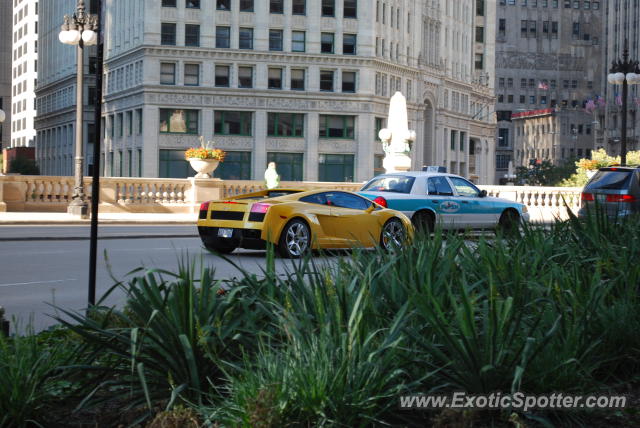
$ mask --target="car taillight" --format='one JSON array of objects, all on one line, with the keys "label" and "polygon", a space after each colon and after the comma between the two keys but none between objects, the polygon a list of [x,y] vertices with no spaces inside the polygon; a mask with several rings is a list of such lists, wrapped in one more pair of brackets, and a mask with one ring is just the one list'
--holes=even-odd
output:
[{"label": "car taillight", "polygon": [[637,200],[634,196],[626,194],[622,195],[623,194],[610,194],[606,196],[606,202],[634,202]]},{"label": "car taillight", "polygon": [[209,206],[209,202],[205,202],[200,205],[200,211],[208,211]]},{"label": "car taillight", "polygon": [[377,204],[386,208],[389,207],[385,198],[381,196],[374,198],[373,202],[377,203]]},{"label": "car taillight", "polygon": [[238,202],[234,201],[224,201],[221,203],[226,204],[238,204]]},{"label": "car taillight", "polygon": [[272,204],[266,203],[254,203],[251,208],[251,212],[254,213],[266,213]]},{"label": "car taillight", "polygon": [[581,200],[584,201],[594,201],[594,197],[592,193],[587,193],[583,192],[581,195]]}]

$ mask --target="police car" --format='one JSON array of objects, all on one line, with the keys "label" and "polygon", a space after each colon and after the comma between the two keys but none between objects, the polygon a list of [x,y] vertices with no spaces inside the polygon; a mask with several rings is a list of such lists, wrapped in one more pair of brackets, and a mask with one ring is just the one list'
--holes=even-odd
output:
[{"label": "police car", "polygon": [[530,220],[526,205],[505,199],[487,196],[487,191],[478,189],[473,183],[455,174],[429,171],[413,171],[378,175],[368,182],[357,192],[382,206],[401,211],[411,219],[417,230],[433,231],[436,224],[445,229],[472,229],[501,228],[508,230],[518,226],[520,222]]}]

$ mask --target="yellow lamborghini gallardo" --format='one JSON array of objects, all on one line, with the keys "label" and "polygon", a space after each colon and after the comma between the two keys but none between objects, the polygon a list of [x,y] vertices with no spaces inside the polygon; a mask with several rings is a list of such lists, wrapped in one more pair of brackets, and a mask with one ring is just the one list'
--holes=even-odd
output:
[{"label": "yellow lamborghini gallardo", "polygon": [[413,231],[410,220],[401,212],[385,208],[352,192],[337,190],[321,190],[307,191],[296,189],[272,189],[237,196],[224,200],[201,203],[197,225],[202,242],[207,249],[221,253],[230,253],[237,248],[264,249],[267,241],[272,242],[284,258],[298,258],[311,249],[326,249],[381,246],[385,249],[402,246],[411,238]]}]

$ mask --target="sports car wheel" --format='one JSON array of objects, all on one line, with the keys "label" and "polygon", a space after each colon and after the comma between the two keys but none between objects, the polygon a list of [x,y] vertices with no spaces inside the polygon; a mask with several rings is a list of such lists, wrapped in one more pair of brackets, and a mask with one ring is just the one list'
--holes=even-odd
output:
[{"label": "sports car wheel", "polygon": [[435,222],[433,214],[426,211],[417,211],[413,216],[411,220],[416,230],[417,231],[422,233],[429,234],[434,231],[434,226]]},{"label": "sports car wheel", "polygon": [[518,213],[515,211],[510,209],[503,212],[499,219],[498,228],[503,234],[510,236],[516,236],[519,232],[519,222],[520,218]]},{"label": "sports car wheel", "polygon": [[381,234],[380,243],[383,249],[387,251],[396,248],[401,248],[406,240],[407,234],[404,224],[397,218],[393,218],[388,220],[383,227]]},{"label": "sports car wheel", "polygon": [[279,241],[278,249],[282,257],[289,258],[299,258],[310,249],[311,239],[311,235],[309,227],[305,222],[299,219],[292,219],[283,229]]},{"label": "sports car wheel", "polygon": [[222,254],[229,254],[233,252],[236,248],[235,246],[224,245],[219,243],[205,243],[203,242],[204,245],[206,249],[210,251],[215,252]]}]

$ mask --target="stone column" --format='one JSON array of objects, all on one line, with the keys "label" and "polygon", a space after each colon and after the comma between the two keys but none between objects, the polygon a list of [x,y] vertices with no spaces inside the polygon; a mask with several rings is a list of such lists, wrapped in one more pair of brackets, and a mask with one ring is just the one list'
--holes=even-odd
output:
[{"label": "stone column", "polygon": [[304,168],[303,179],[306,181],[317,181],[318,179],[319,158],[318,154],[319,134],[319,113],[315,112],[309,112],[306,116],[305,133],[306,150],[304,156]]},{"label": "stone column", "polygon": [[356,117],[357,122],[356,135],[356,147],[354,181],[359,182],[365,181],[373,177],[374,157],[376,136],[374,134],[375,130],[374,128],[375,118],[373,114],[362,114]]},{"label": "stone column", "polygon": [[144,175],[146,177],[159,177],[159,139],[160,135],[159,130],[159,107],[146,105],[143,109],[143,158],[142,162]]},{"label": "stone column", "polygon": [[253,151],[253,171],[252,178],[255,180],[263,180],[263,175],[267,165],[266,141],[267,129],[267,112],[263,110],[256,110],[255,115],[254,137],[253,140],[254,144]]}]

